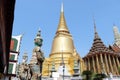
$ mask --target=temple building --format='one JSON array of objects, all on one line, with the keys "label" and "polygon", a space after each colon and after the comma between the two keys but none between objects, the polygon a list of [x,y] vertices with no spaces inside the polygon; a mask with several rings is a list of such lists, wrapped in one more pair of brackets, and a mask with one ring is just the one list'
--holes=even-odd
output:
[{"label": "temple building", "polygon": [[91,70],[95,73],[96,73],[100,74],[103,73],[107,75],[111,73],[113,74],[111,75],[119,75],[118,68],[120,64],[120,56],[113,50],[105,46],[98,34],[96,30],[96,26],[94,21],[94,32],[95,30],[93,44],[88,54],[83,58],[86,66],[86,70]]},{"label": "temple building", "polygon": [[9,64],[8,71],[9,79],[12,79],[16,77],[16,73],[17,69],[16,70],[17,67],[18,59],[20,51],[21,42],[22,38],[22,35],[17,35],[19,36],[12,36],[11,41],[10,47],[9,60]]},{"label": "temple building", "polygon": [[61,7],[60,18],[57,30],[55,36],[53,40],[51,52],[49,56],[49,58],[45,58],[45,62],[44,60],[43,65],[44,68],[42,70],[42,76],[50,76],[51,74],[51,70],[54,62],[55,70],[55,71],[59,73],[60,76],[64,75],[65,76],[72,76],[74,73],[74,61],[76,60],[79,66],[79,69],[81,73],[84,67],[84,64],[82,59],[77,52],[74,46],[73,40],[72,36],[69,31],[65,20],[63,8],[63,3]]}]

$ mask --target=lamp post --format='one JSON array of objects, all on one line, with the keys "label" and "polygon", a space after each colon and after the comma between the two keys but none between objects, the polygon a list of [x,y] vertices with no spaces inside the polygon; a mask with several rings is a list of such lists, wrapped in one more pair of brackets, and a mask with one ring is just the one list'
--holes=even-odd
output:
[{"label": "lamp post", "polygon": [[63,79],[64,80],[64,76],[65,66],[63,56],[63,46],[62,49],[62,64],[61,62],[63,69],[63,77],[62,75]]},{"label": "lamp post", "polygon": [[51,73],[50,77],[52,78],[53,77],[52,73],[57,71],[55,69],[55,64],[56,63],[52,62],[52,67],[50,71],[51,71]]},{"label": "lamp post", "polygon": [[64,74],[65,68],[64,70],[65,66],[63,56],[63,49],[62,52],[62,60],[63,72],[63,80],[64,80]]},{"label": "lamp post", "polygon": [[49,62],[48,64],[48,78],[49,76]]},{"label": "lamp post", "polygon": [[63,62],[63,64],[63,80],[64,80],[64,69],[65,67]]}]

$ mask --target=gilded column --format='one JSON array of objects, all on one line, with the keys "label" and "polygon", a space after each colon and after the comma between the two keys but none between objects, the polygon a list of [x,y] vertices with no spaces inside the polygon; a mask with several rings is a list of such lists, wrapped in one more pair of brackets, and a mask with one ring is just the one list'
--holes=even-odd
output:
[{"label": "gilded column", "polygon": [[115,69],[115,74],[116,72],[118,76],[118,71],[117,66],[115,61],[115,57],[113,56],[112,56]]},{"label": "gilded column", "polygon": [[109,69],[107,58],[107,55],[105,53],[105,60],[107,72],[108,74],[110,72]]},{"label": "gilded column", "polygon": [[99,69],[100,69],[98,58],[98,55],[96,53],[96,59],[97,67],[97,71],[96,72],[100,73]]},{"label": "gilded column", "polygon": [[113,70],[113,66],[111,62],[110,55],[108,55],[108,57],[110,65],[109,64],[111,71],[110,72],[114,73]]},{"label": "gilded column", "polygon": [[96,72],[95,65],[94,57],[92,56],[93,68],[94,72]]}]

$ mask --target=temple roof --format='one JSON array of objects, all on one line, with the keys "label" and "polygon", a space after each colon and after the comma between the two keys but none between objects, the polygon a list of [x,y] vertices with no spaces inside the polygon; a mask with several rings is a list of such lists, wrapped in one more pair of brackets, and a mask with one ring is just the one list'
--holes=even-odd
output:
[{"label": "temple roof", "polygon": [[116,45],[118,44],[114,44],[111,46],[110,44],[109,48],[115,52],[118,53],[120,53],[120,48]]},{"label": "temple roof", "polygon": [[109,49],[109,48],[105,46],[98,34],[96,30],[96,26],[94,21],[94,30],[95,34],[94,32],[94,38],[92,46],[88,54],[88,55],[93,54],[99,53],[102,52],[109,53],[113,53],[113,51]]}]

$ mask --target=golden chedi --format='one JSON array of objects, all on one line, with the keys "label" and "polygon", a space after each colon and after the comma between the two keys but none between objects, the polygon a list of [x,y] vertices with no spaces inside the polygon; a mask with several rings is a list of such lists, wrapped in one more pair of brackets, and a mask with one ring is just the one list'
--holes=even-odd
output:
[{"label": "golden chedi", "polygon": [[81,72],[81,68],[83,71],[82,67],[83,69],[83,61],[80,57],[78,53],[77,53],[73,43],[73,39],[67,27],[64,15],[63,6],[62,4],[61,8],[60,19],[58,26],[58,30],[57,28],[56,34],[53,41],[51,53],[50,54],[48,59],[47,57],[43,63],[42,77],[43,76],[50,76],[51,72],[50,72],[54,62],[55,69],[58,73],[60,71],[58,71],[61,65],[61,63],[64,63],[65,69],[66,69],[68,74],[71,76],[74,74],[73,67],[74,69],[74,60],[77,60],[80,68],[80,70]]}]

